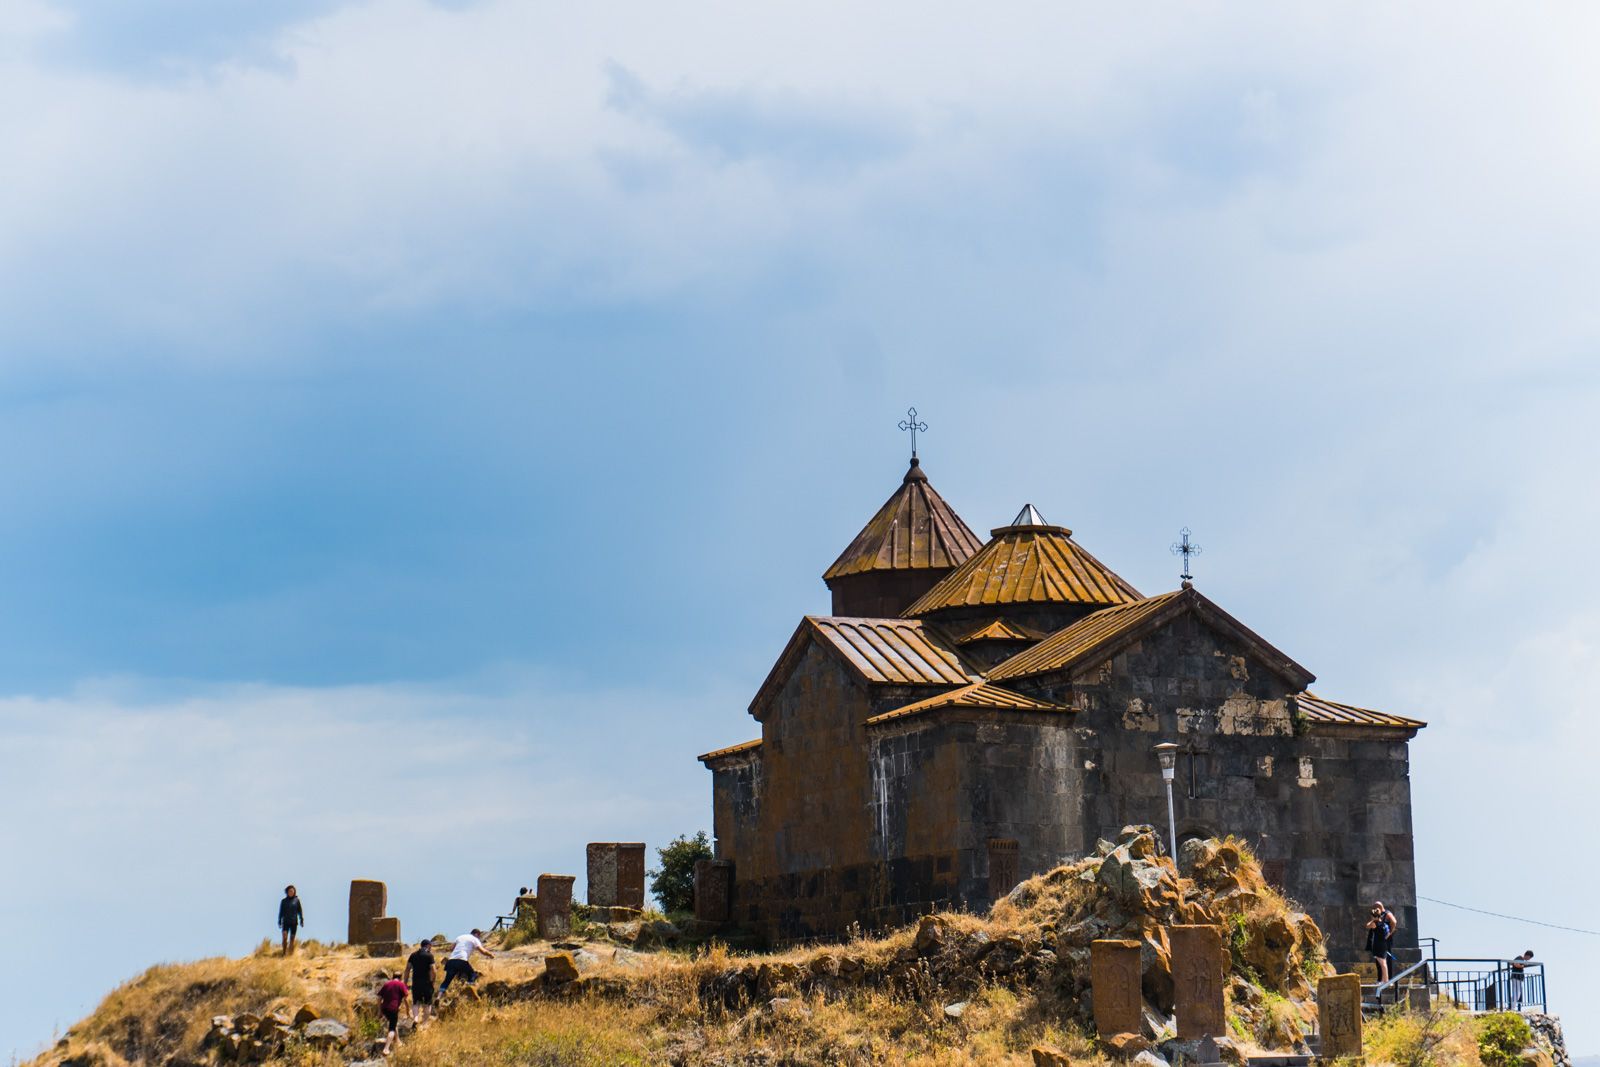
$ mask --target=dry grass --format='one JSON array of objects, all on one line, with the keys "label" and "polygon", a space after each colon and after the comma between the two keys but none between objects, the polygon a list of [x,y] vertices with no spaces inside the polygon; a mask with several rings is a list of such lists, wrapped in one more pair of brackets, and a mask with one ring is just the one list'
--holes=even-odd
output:
[{"label": "dry grass", "polygon": [[1472,1016],[1449,1010],[1437,1010],[1430,1013],[1391,1013],[1368,1025],[1363,1039],[1369,1067],[1482,1067],[1475,1023]]}]

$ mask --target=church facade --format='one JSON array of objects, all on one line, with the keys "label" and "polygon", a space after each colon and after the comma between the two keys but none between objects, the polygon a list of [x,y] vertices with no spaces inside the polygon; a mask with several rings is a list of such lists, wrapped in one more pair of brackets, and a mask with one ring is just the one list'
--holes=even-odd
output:
[{"label": "church facade", "polygon": [[1174,794],[1179,838],[1234,834],[1254,847],[1269,878],[1317,919],[1335,962],[1357,959],[1368,905],[1382,899],[1401,919],[1398,943],[1414,947],[1417,924],[1408,747],[1423,722],[1329,700],[1309,692],[1314,676],[1185,581],[1178,589],[1145,597],[1030,506],[983,543],[934,489],[914,455],[899,487],[825,573],[834,613],[803,618],[749,707],[762,736],[699,757],[712,773],[716,857],[732,867],[727,917],[776,941],[839,935],[856,922],[870,929],[950,906],[982,910],[1021,880],[1085,853],[1129,823],[1167,827],[1166,794],[1153,746],[1170,740],[1179,746]]}]

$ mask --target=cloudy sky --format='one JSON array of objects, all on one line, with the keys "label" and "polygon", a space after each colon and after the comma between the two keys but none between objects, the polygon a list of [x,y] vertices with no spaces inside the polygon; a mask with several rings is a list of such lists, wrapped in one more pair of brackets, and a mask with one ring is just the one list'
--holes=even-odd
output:
[{"label": "cloudy sky", "polygon": [[[1600,249],[1600,12],[1576,5],[1019,4],[621,4],[7,0],[0,12],[0,782],[0,914],[30,963],[0,970],[0,1056],[28,1053],[149,962],[244,950],[271,932],[279,888],[303,887],[313,936],[337,937],[349,877],[384,877],[408,932],[450,931],[498,912],[540,870],[578,870],[586,839],[666,837],[709,826],[709,781],[693,755],[757,733],[743,708],[800,613],[827,609],[819,574],[899,480],[907,445],[893,424],[914,403],[931,425],[921,452],[935,484],[977,529],[999,524],[1029,500],[1147,593],[1173,587],[1175,530],[1195,529],[1199,587],[1317,673],[1323,695],[1429,719],[1413,759],[1421,893],[1476,907],[1592,929],[1600,612],[1595,564]],[[1455,956],[1540,952],[1576,1052],[1600,1052],[1591,938],[1424,905],[1423,924]]]}]

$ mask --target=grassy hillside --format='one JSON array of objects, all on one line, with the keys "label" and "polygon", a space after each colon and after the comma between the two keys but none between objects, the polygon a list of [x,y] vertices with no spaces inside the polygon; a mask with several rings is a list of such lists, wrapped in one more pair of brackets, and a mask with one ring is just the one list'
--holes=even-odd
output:
[{"label": "grassy hillside", "polygon": [[[1175,922],[1214,922],[1226,930],[1232,955],[1228,1022],[1239,1051],[1297,1048],[1314,1015],[1313,980],[1324,971],[1321,935],[1312,921],[1265,885],[1253,857],[1234,841],[1214,841],[1188,847],[1183,877],[1147,832],[1131,830],[1093,856],[1027,881],[986,915],[941,914],[883,936],[770,953],[736,954],[718,944],[638,952],[616,940],[633,929],[591,927],[569,948],[579,976],[569,981],[545,964],[557,946],[501,935],[499,957],[482,965],[481,1001],[453,995],[436,1023],[406,1037],[392,1062],[402,1067],[617,1064],[794,1065],[903,1063],[928,1065],[1031,1064],[1035,1045],[1052,1046],[1076,1064],[1108,1062],[1092,1035],[1088,944],[1100,937],[1139,939],[1145,947],[1143,989],[1157,1024],[1146,1037],[1170,1037],[1171,975],[1165,927]],[[298,956],[281,960],[268,945],[251,958],[157,966],[117,989],[57,1047],[28,1067],[199,1067],[227,1060],[210,1035],[214,1017],[314,1014],[343,1024],[349,1032],[331,1047],[319,1047],[299,1030],[281,1029],[257,1062],[312,1067],[331,1067],[372,1057],[381,1033],[373,992],[399,961],[369,959],[349,947],[311,944]],[[1428,1047],[1456,1049],[1442,1038]]]}]

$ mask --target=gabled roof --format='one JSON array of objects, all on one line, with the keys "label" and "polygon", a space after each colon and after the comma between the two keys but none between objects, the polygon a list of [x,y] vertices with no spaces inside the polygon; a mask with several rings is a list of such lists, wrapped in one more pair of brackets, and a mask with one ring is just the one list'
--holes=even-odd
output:
[{"label": "gabled roof", "polygon": [[1182,589],[1093,613],[987,671],[989,680],[998,681],[1065,670],[1107,659],[1126,645],[1156,631],[1184,612],[1196,612],[1205,622],[1244,643],[1269,668],[1300,689],[1315,681],[1312,674],[1185,583]]},{"label": "gabled roof", "polygon": [[960,565],[980,549],[981,541],[932,487],[914,456],[902,483],[824,574],[824,581],[875,570],[942,569]]},{"label": "gabled roof", "polygon": [[[942,609],[970,606],[1033,603],[1072,603],[1111,605],[1140,600],[1140,593],[1072,540],[1070,529],[1030,521],[996,529],[990,542],[939,582],[904,612],[910,618]],[[1035,519],[1039,514],[1029,505],[1018,518]]]},{"label": "gabled roof", "polygon": [[980,676],[963,661],[949,638],[940,629],[919,620],[806,616],[750,704],[752,714],[782,685],[812,639],[834,652],[869,684],[957,686],[969,684]]},{"label": "gabled roof", "polygon": [[698,757],[698,762],[707,763],[725,757],[746,754],[754,754],[763,744],[760,738],[709,752]]},{"label": "gabled roof", "polygon": [[978,682],[883,713],[865,720],[867,725],[879,724],[943,708],[964,708],[990,710],[1009,710],[1055,712],[1066,712],[1072,710],[1066,706],[1040,700],[985,682]]},{"label": "gabled roof", "polygon": [[1309,722],[1319,724],[1381,727],[1397,729],[1415,730],[1426,727],[1426,722],[1388,713],[1330,701],[1308,692],[1302,692],[1296,696],[1296,703],[1300,711]]},{"label": "gabled roof", "polygon": [[1018,641],[1042,641],[1047,634],[1021,624],[1000,618],[965,626],[948,626],[946,631],[958,646],[989,640]]}]

